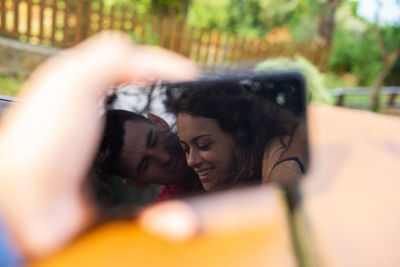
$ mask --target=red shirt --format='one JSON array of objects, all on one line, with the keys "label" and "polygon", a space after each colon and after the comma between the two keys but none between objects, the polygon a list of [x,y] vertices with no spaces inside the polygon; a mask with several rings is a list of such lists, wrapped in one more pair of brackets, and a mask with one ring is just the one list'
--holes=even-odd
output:
[{"label": "red shirt", "polygon": [[164,185],[161,191],[157,196],[155,200],[155,202],[157,202],[167,200],[178,196],[179,194],[184,192],[178,185],[174,184],[172,185]]}]

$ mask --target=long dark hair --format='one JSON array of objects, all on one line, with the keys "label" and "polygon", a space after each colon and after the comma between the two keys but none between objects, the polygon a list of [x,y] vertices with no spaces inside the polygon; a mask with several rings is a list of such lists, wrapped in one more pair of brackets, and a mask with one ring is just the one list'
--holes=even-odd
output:
[{"label": "long dark hair", "polygon": [[190,115],[215,119],[220,128],[224,131],[232,135],[235,142],[235,148],[231,171],[226,186],[240,184],[248,184],[261,183],[262,173],[262,162],[264,151],[268,143],[275,137],[281,137],[290,134],[294,122],[288,112],[281,109],[275,104],[265,99],[262,100],[244,88],[239,83],[222,81],[211,81],[198,84],[192,84],[187,86],[179,97],[171,100],[168,104],[169,108],[176,116],[180,113],[185,113]]}]

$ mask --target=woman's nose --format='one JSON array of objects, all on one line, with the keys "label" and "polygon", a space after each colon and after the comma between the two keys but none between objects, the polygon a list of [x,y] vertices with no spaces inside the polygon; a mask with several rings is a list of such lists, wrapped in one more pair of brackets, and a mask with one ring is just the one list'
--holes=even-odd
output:
[{"label": "woman's nose", "polygon": [[197,151],[192,149],[188,155],[187,153],[187,163],[189,167],[194,168],[199,165],[202,161],[202,160],[200,156]]}]

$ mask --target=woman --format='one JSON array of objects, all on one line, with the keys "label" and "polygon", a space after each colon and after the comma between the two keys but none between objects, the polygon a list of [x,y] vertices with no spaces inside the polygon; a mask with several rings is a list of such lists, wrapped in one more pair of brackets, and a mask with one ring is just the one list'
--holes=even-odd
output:
[{"label": "woman", "polygon": [[303,163],[295,155],[288,158],[282,158],[290,143],[292,134],[298,123],[292,114],[279,108],[268,100],[262,101],[237,83],[217,82],[190,86],[175,100],[171,102],[171,107],[177,118],[177,126],[181,144],[186,154],[187,163],[198,175],[206,191],[212,191],[229,187],[233,185],[240,185],[257,184],[269,182],[273,176],[273,170],[283,162],[295,161],[295,171],[303,169],[300,173],[304,172]]}]

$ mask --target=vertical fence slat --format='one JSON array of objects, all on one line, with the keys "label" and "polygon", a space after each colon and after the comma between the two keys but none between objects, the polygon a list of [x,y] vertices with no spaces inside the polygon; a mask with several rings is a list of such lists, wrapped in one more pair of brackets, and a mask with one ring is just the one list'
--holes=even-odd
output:
[{"label": "vertical fence slat", "polygon": [[68,46],[69,42],[69,33],[68,28],[69,30],[69,25],[70,7],[70,0],[66,0],[65,3],[64,21],[63,38],[63,46]]},{"label": "vertical fence slat", "polygon": [[56,27],[57,9],[57,0],[53,0],[52,13],[52,19],[51,40],[51,45],[55,45],[55,39]]},{"label": "vertical fence slat", "polygon": [[85,28],[84,38],[91,36],[91,31],[92,13],[92,0],[87,0],[87,6],[85,20],[86,23]]},{"label": "vertical fence slat", "polygon": [[174,20],[170,19],[171,32],[170,36],[169,45],[169,49],[173,51],[175,51],[174,48],[175,40],[176,36],[177,24]]},{"label": "vertical fence slat", "polygon": [[134,32],[136,27],[137,21],[137,14],[136,10],[134,10],[132,16],[131,20],[132,26],[132,32]]},{"label": "vertical fence slat", "polygon": [[161,22],[160,29],[160,45],[161,47],[165,47],[164,42],[165,44],[166,26],[166,21],[165,17],[162,17],[161,21],[160,24]]},{"label": "vertical fence slat", "polygon": [[221,35],[219,31],[217,31],[217,37],[215,47],[214,59],[212,64],[212,68],[215,68],[217,63],[220,47],[220,35]]},{"label": "vertical fence slat", "polygon": [[249,56],[253,61],[256,55],[255,54],[256,48],[258,43],[256,38],[252,40],[250,44],[249,51]]},{"label": "vertical fence slat", "polygon": [[77,1],[76,16],[75,34],[74,37],[74,44],[78,44],[81,39],[82,18],[83,10],[83,2],[81,1]]},{"label": "vertical fence slat", "polygon": [[224,65],[226,63],[226,59],[228,54],[228,50],[230,38],[229,34],[226,34],[225,42],[223,46],[223,52],[221,61]]},{"label": "vertical fence slat", "polygon": [[127,18],[126,20],[127,13],[127,9],[125,5],[123,5],[121,9],[122,9],[121,23],[121,27],[120,28],[124,31],[126,31],[127,30],[125,26],[126,22]]},{"label": "vertical fence slat", "polygon": [[157,39],[151,44],[154,45],[159,44],[160,40],[160,36],[159,21],[158,17],[154,16],[151,16],[151,21],[152,19],[151,25],[152,31],[157,37]]},{"label": "vertical fence slat", "polygon": [[240,51],[239,58],[241,61],[245,61],[247,60],[246,53],[246,48],[247,38],[245,37],[243,37],[241,41]]},{"label": "vertical fence slat", "polygon": [[146,14],[146,13],[142,15],[142,20],[141,25],[142,23],[141,36],[141,43],[144,44],[145,44],[146,40],[146,24],[148,20]]},{"label": "vertical fence slat", "polygon": [[191,53],[193,40],[193,36],[195,28],[192,26],[190,30],[190,32],[188,40],[187,44],[188,42],[187,55],[185,55],[189,58],[191,57]]},{"label": "vertical fence slat", "polygon": [[39,40],[42,41],[44,36],[44,11],[46,6],[45,4],[45,0],[40,0],[40,5],[39,22]]},{"label": "vertical fence slat", "polygon": [[110,15],[111,23],[110,21],[111,29],[115,29],[115,6],[112,6]]},{"label": "vertical fence slat", "polygon": [[200,32],[199,38],[197,40],[197,48],[196,57],[195,61],[200,63],[200,57],[202,46],[202,42],[204,31],[204,29],[201,29]]},{"label": "vertical fence slat", "polygon": [[1,0],[1,28],[0,27],[1,32],[5,32],[6,30],[6,24],[5,26],[6,22],[6,0]]},{"label": "vertical fence slat", "polygon": [[28,0],[26,1],[27,7],[27,22],[26,20],[27,33],[26,31],[28,42],[31,36],[31,29],[32,13],[32,0]]},{"label": "vertical fence slat", "polygon": [[104,16],[104,5],[103,1],[100,1],[99,12],[99,23],[98,21],[99,27],[99,31],[102,31],[103,30]]},{"label": "vertical fence slat", "polygon": [[208,59],[209,55],[209,51],[211,47],[211,46],[213,31],[210,31],[209,34],[208,42],[206,48],[206,52],[204,60],[204,66],[207,66]]},{"label": "vertical fence slat", "polygon": [[13,32],[13,36],[17,38],[19,35],[19,0],[14,0],[14,11],[13,9],[14,15]]},{"label": "vertical fence slat", "polygon": [[186,33],[185,29],[185,25],[182,21],[182,23],[180,23],[178,29],[180,29],[180,31],[178,31],[179,34],[177,52],[181,54],[183,53],[182,48],[183,50],[183,45],[185,41],[185,35],[186,37],[185,33]]},{"label": "vertical fence slat", "polygon": [[229,61],[231,62],[235,61],[235,59],[236,53],[235,55],[236,50],[238,37],[236,36],[234,36],[233,41],[231,48],[231,52]]}]

